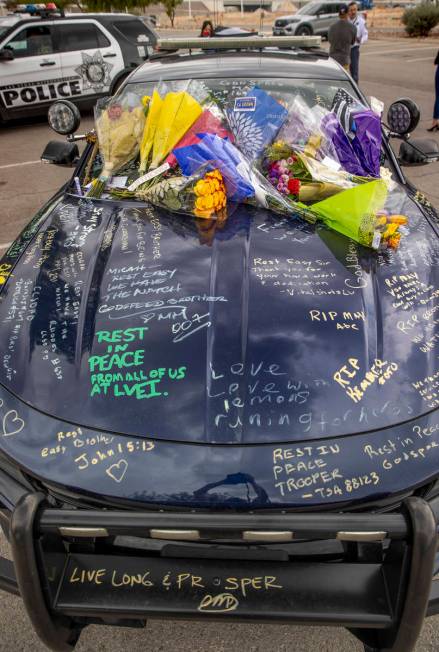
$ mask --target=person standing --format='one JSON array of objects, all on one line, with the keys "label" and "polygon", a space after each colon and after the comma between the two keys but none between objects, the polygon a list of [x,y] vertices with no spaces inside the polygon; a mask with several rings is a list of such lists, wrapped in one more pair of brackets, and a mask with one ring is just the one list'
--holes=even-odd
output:
[{"label": "person standing", "polygon": [[339,9],[339,20],[332,24],[328,33],[328,38],[330,45],[329,55],[335,59],[345,70],[349,71],[349,67],[351,58],[351,48],[356,40],[356,29],[352,23],[348,20],[348,5],[342,4]]},{"label": "person standing", "polygon": [[439,50],[433,63],[436,65],[435,76],[435,99],[433,115],[433,119],[432,126],[426,130],[430,132],[439,131]]},{"label": "person standing", "polygon": [[214,36],[214,28],[212,22],[209,20],[205,20],[202,25],[200,33],[200,37],[202,37],[209,38]]},{"label": "person standing", "polygon": [[351,49],[350,73],[357,84],[359,80],[359,68],[360,46],[368,40],[368,31],[364,17],[358,13],[358,7],[355,1],[349,3],[348,8],[348,13],[349,21],[353,24],[356,29],[356,41]]}]

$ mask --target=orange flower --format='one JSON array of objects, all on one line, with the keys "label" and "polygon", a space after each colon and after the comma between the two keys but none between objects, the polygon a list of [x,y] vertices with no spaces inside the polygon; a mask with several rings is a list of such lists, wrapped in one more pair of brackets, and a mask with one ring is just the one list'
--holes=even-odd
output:
[{"label": "orange flower", "polygon": [[205,218],[209,218],[214,214],[225,208],[227,201],[226,190],[222,175],[219,170],[214,170],[205,174],[204,177],[197,182],[194,187],[194,191],[196,198],[194,208],[194,212],[197,217]]},{"label": "orange flower", "polygon": [[400,233],[396,233],[396,234],[390,237],[387,241],[388,246],[393,249],[397,249],[399,245],[401,237]]},{"label": "orange flower", "polygon": [[405,216],[401,215],[393,215],[389,217],[389,222],[401,225],[407,224],[408,220],[409,219]]}]

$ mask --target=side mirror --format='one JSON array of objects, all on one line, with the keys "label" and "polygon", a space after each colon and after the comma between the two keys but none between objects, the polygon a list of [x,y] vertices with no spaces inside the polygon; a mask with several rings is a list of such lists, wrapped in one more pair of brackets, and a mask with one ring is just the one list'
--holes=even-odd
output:
[{"label": "side mirror", "polygon": [[10,61],[14,59],[15,58],[13,50],[12,50],[8,48],[2,48],[0,51],[0,61]]},{"label": "side mirror", "polygon": [[41,160],[44,162],[70,167],[76,164],[76,162],[79,156],[79,151],[76,143],[61,141],[49,141],[44,150],[41,156]]},{"label": "side mirror", "polygon": [[78,108],[71,102],[67,100],[60,100],[53,103],[48,110],[48,122],[50,127],[57,133],[61,135],[71,135],[77,130],[80,124],[81,116]]},{"label": "side mirror", "polygon": [[415,102],[407,98],[401,98],[390,105],[387,116],[387,123],[393,133],[402,136],[406,135],[414,130],[418,124],[420,119],[420,112],[418,107]]},{"label": "side mirror", "polygon": [[406,166],[424,165],[439,160],[439,145],[434,139],[411,139],[402,142],[399,151],[399,161],[401,165]]}]

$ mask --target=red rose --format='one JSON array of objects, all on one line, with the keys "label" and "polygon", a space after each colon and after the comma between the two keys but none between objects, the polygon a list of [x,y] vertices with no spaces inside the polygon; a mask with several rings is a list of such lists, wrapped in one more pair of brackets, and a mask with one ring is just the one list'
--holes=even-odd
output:
[{"label": "red rose", "polygon": [[291,178],[288,182],[288,189],[290,194],[297,195],[299,194],[300,186],[301,185],[299,179]]}]

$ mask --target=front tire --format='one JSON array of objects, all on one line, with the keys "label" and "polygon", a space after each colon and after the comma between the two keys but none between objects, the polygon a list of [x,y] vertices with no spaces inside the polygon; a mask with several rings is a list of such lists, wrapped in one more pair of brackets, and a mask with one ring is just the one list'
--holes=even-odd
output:
[{"label": "front tire", "polygon": [[308,36],[312,35],[312,29],[308,26],[304,25],[304,26],[298,28],[297,32],[296,30],[296,35],[299,36]]}]

